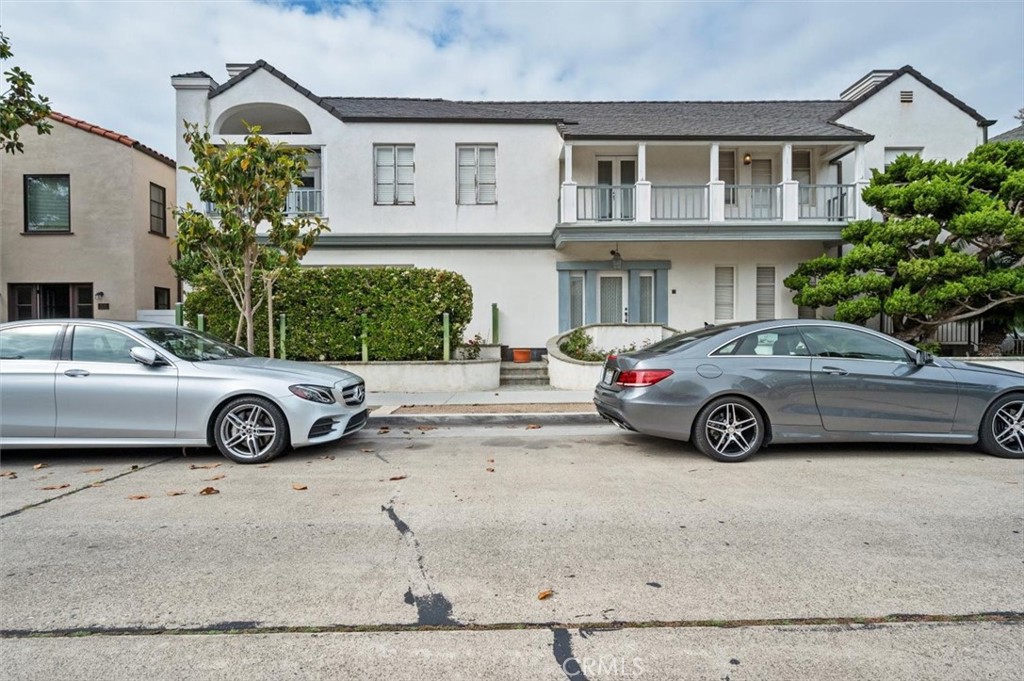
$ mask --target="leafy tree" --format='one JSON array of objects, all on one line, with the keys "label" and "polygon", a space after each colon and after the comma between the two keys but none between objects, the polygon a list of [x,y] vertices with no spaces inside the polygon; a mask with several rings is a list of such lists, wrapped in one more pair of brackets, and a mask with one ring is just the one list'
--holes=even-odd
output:
[{"label": "leafy tree", "polygon": [[[236,344],[240,339],[244,327],[247,350],[254,350],[253,312],[264,302],[272,300],[274,283],[283,272],[295,266],[327,227],[319,217],[307,214],[286,215],[287,194],[301,183],[302,174],[307,165],[305,151],[270,141],[261,135],[259,126],[250,126],[243,144],[214,144],[208,131],[186,121],[184,138],[195,160],[194,167],[184,167],[207,209],[198,209],[190,204],[175,211],[178,222],[177,244],[183,260],[176,270],[188,280],[194,280],[202,271],[211,271],[220,279],[239,313],[239,323],[236,329]],[[267,322],[273,325],[271,307]],[[262,284],[260,291],[255,289],[256,282]]]},{"label": "leafy tree", "polygon": [[795,292],[794,303],[814,307],[835,306],[835,319],[859,324],[882,312],[892,317],[894,335],[908,341],[929,342],[940,324],[976,318],[1024,299],[1024,142],[991,143],[977,148],[963,162],[925,161],[916,156],[900,156],[884,173],[874,169],[871,182],[862,194],[865,202],[882,213],[882,221],[856,221],[842,231],[842,238],[852,246],[839,257],[822,256],[801,264],[783,284]]},{"label": "leafy tree", "polygon": [[[3,83],[0,87],[0,143],[5,153],[24,153],[24,146],[19,137],[20,128],[26,125],[34,126],[38,134],[49,134],[52,125],[47,118],[51,112],[49,101],[46,97],[35,95],[32,90],[34,82],[32,76],[16,65],[3,73]],[[9,39],[0,31],[0,61],[6,61],[13,56]]]}]

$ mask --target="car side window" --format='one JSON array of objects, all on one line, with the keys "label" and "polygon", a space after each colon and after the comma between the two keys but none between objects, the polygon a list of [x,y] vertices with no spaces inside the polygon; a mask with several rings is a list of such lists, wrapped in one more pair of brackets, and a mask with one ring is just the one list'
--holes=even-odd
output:
[{"label": "car side window", "polygon": [[76,326],[73,334],[71,357],[73,361],[103,362],[114,363],[134,363],[130,355],[130,349],[141,344],[120,332],[104,328],[85,326]]},{"label": "car side window", "polygon": [[730,342],[712,354],[717,356],[738,355],[746,356],[753,355],[794,356],[808,356],[808,351],[799,332],[794,328],[776,328],[752,333]]},{"label": "car side window", "polygon": [[818,327],[816,328],[805,328],[802,332],[809,350],[816,357],[834,357],[846,359],[862,359],[897,362],[908,362],[908,355],[900,346],[872,335],[854,330],[831,327]]},{"label": "car side window", "polygon": [[34,326],[17,327],[0,330],[0,360],[47,360],[51,359],[53,348],[61,328],[61,325],[32,325]]}]

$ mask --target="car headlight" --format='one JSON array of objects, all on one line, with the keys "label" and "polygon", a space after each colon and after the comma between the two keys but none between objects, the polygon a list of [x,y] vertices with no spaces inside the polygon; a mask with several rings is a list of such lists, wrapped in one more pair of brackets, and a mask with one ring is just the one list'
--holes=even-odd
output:
[{"label": "car headlight", "polygon": [[303,399],[319,403],[330,404],[334,403],[335,401],[331,388],[323,386],[303,384],[289,386],[290,392]]}]

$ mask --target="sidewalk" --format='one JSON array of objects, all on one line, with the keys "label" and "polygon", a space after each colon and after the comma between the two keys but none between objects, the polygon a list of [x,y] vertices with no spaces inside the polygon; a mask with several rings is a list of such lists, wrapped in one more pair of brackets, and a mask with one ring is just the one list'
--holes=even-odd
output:
[{"label": "sidewalk", "polygon": [[367,394],[367,404],[370,411],[370,426],[383,426],[396,427],[430,425],[436,426],[525,424],[548,425],[605,423],[594,410],[592,390],[575,391],[554,389],[547,386],[507,386],[491,391],[410,393],[386,392],[371,392]]}]

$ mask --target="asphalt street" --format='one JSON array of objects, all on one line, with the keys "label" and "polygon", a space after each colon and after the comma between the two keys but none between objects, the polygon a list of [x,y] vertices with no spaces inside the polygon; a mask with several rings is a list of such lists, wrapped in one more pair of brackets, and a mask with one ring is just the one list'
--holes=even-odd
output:
[{"label": "asphalt street", "polygon": [[237,466],[210,451],[5,451],[0,464],[0,674],[4,679],[366,679],[883,679],[1022,679],[1024,667],[1024,462],[996,459],[965,448],[929,446],[771,447],[743,464],[715,464],[689,446],[593,425],[531,427],[521,424],[485,427],[374,427],[336,445],[299,450],[264,466]]}]

